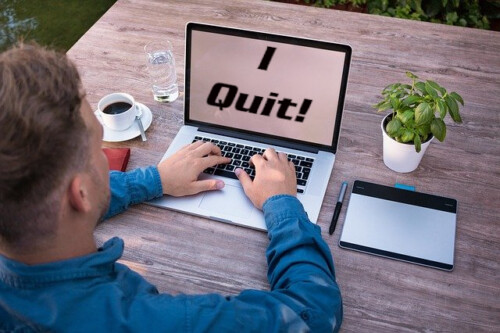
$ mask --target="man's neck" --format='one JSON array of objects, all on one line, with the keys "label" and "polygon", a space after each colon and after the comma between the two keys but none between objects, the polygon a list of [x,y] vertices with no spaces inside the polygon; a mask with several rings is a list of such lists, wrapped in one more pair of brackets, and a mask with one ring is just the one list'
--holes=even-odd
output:
[{"label": "man's neck", "polygon": [[90,254],[96,252],[97,249],[93,235],[84,235],[80,234],[78,239],[65,239],[60,240],[56,237],[49,242],[48,241],[31,249],[12,249],[14,248],[0,246],[0,254],[10,259],[29,265],[43,264],[52,262],[65,260]]}]

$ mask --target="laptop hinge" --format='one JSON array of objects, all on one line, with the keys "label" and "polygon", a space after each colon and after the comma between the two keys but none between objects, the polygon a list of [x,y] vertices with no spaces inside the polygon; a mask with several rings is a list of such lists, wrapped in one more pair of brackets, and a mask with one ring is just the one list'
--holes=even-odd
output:
[{"label": "laptop hinge", "polygon": [[298,143],[284,139],[280,139],[267,137],[261,137],[254,134],[249,134],[231,130],[225,129],[211,128],[207,128],[202,126],[198,126],[198,131],[201,132],[214,134],[227,136],[245,140],[276,146],[280,146],[288,148],[293,149],[304,151],[312,153],[318,153],[320,149],[313,147],[304,144]]}]

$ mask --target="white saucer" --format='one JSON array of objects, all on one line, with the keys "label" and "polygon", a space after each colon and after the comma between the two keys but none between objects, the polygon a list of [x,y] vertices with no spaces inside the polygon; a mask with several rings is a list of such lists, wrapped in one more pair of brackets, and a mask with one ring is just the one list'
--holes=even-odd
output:
[{"label": "white saucer", "polygon": [[[127,130],[119,131],[108,128],[103,122],[97,110],[94,113],[99,121],[103,126],[104,132],[103,141],[110,142],[117,142],[126,141],[134,138],[141,135],[140,130],[136,120]],[[137,102],[136,103],[142,111],[142,117],[140,118],[143,124],[144,130],[145,132],[149,128],[152,122],[152,113],[150,109],[145,105],[141,103]]]}]

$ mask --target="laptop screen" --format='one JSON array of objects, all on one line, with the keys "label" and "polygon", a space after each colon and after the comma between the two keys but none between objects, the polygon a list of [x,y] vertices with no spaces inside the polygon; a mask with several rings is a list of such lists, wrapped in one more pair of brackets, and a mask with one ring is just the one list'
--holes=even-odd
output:
[{"label": "laptop screen", "polygon": [[200,123],[299,142],[336,149],[344,100],[351,50],[349,46],[317,41],[189,23],[187,31],[186,76],[186,120]]}]

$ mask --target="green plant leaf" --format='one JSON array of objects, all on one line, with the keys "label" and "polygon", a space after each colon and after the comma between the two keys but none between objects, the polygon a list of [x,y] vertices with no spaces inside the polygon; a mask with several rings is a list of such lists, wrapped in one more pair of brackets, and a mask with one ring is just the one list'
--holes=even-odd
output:
[{"label": "green plant leaf", "polygon": [[386,127],[386,131],[389,135],[389,136],[393,137],[397,136],[398,132],[400,129],[402,125],[400,120],[396,118],[393,119],[387,123]]},{"label": "green plant leaf", "polygon": [[401,84],[402,83],[392,83],[394,84],[390,84],[384,88],[384,91],[391,92],[391,93],[395,91]]},{"label": "green plant leaf", "polygon": [[408,129],[404,129],[404,132],[401,137],[402,142],[409,142],[413,140],[414,136],[414,132]]},{"label": "green plant leaf", "polygon": [[414,84],[416,85],[415,86],[422,94],[426,95],[427,93],[426,89],[425,88],[425,84],[422,82],[418,82]]},{"label": "green plant leaf", "polygon": [[458,18],[458,16],[457,12],[453,11],[455,12],[448,12],[446,15],[446,23],[450,25],[453,25],[453,23],[457,22]]},{"label": "green plant leaf", "polygon": [[446,93],[446,89],[442,87],[434,81],[428,80],[427,82],[431,87],[440,92],[442,96]]},{"label": "green plant leaf", "polygon": [[398,98],[391,96],[390,98],[390,102],[392,109],[397,110],[399,108],[400,102]]},{"label": "green plant leaf", "polygon": [[443,120],[439,118],[435,118],[431,123],[431,126],[430,126],[432,134],[440,141],[442,142],[445,138],[446,134],[446,126]]},{"label": "green plant leaf", "polygon": [[399,120],[403,123],[403,124],[408,125],[408,122],[412,120],[414,117],[414,113],[416,113],[412,110],[407,110],[403,112],[404,113],[398,115]]},{"label": "green plant leaf", "polygon": [[446,103],[449,109],[450,115],[455,122],[460,123],[462,122],[461,115],[460,117],[458,105],[456,101],[448,95],[445,98]]},{"label": "green plant leaf", "polygon": [[389,109],[391,106],[390,102],[385,99],[372,106],[374,108],[379,112]]},{"label": "green plant leaf", "polygon": [[421,125],[416,128],[417,130],[417,132],[425,141],[430,134],[431,134],[430,123],[425,124]]},{"label": "green plant leaf", "polygon": [[406,72],[406,76],[412,79],[419,79],[417,78],[419,77],[414,74],[408,71]]},{"label": "green plant leaf", "polygon": [[430,85],[428,81],[426,82],[425,83],[425,89],[426,91],[432,98],[437,99],[439,96],[437,90],[436,90]]},{"label": "green plant leaf", "polygon": [[407,106],[409,106],[413,104],[422,100],[423,99],[419,96],[415,95],[411,95],[409,96],[403,100],[403,104]]},{"label": "green plant leaf", "polygon": [[440,115],[440,118],[443,119],[445,118],[447,111],[447,107],[445,103],[442,99],[438,99],[436,103],[436,111],[438,111]]},{"label": "green plant leaf", "polygon": [[415,112],[415,122],[417,126],[427,123],[431,121],[434,115],[433,111],[431,107],[428,103],[424,102],[423,102],[416,107]]},{"label": "green plant leaf", "polygon": [[421,140],[419,135],[417,135],[414,137],[414,141],[415,149],[417,153],[421,151]]},{"label": "green plant leaf", "polygon": [[455,92],[451,92],[450,95],[452,97],[457,101],[461,103],[462,106],[464,106],[464,102],[462,98],[459,94]]}]

